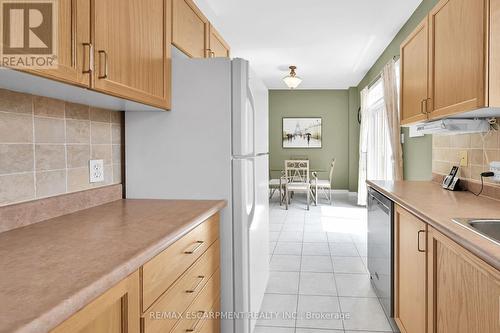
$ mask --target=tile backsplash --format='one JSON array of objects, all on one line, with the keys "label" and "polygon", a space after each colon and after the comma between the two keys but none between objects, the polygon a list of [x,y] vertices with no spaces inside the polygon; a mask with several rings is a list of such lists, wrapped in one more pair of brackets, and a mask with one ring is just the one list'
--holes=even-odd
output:
[{"label": "tile backsplash", "polygon": [[[445,136],[439,135],[433,135],[433,146],[432,167],[433,173],[444,175],[448,173],[453,165],[459,165],[460,161],[459,153],[466,150],[468,154],[468,165],[460,168],[460,177],[467,180],[480,181],[480,174],[485,171],[489,171],[489,163],[493,161],[500,161],[500,136],[499,131],[493,130],[486,134],[466,134]],[[485,178],[484,182],[492,183],[491,179]],[[495,185],[500,187],[500,183]]]},{"label": "tile backsplash", "polygon": [[[123,127],[123,113],[76,104],[54,99],[0,89],[0,206],[103,186],[122,183]],[[105,182],[93,184],[89,183],[89,159],[104,159]]]}]

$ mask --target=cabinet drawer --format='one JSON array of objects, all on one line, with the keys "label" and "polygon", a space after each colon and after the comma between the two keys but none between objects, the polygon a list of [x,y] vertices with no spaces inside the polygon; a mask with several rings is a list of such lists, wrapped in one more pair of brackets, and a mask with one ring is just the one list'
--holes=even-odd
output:
[{"label": "cabinet drawer", "polygon": [[161,294],[163,294],[186,270],[190,266],[203,254],[218,237],[219,233],[219,214],[215,214],[206,221],[197,227],[185,236],[177,241],[142,267],[142,284],[143,300],[142,311],[145,312]]},{"label": "cabinet drawer", "polygon": [[219,266],[219,242],[217,239],[214,244],[190,267],[180,279],[176,281],[168,291],[162,295],[158,301],[144,314],[143,321],[144,330],[149,333],[158,332],[169,332],[177,322],[177,318],[156,318],[156,313],[183,313],[198,295],[209,280],[213,275]]},{"label": "cabinet drawer", "polygon": [[213,308],[214,303],[219,299],[220,287],[220,271],[219,268],[203,289],[198,297],[194,301],[184,314],[182,318],[173,329],[170,333],[183,333],[190,332],[197,333],[201,332],[202,326],[205,326],[207,320],[209,320],[209,315]]},{"label": "cabinet drawer", "polygon": [[213,316],[205,320],[201,328],[200,332],[203,333],[220,333],[220,317],[216,316],[219,311],[220,313],[220,298],[218,298],[215,302],[212,308],[211,312]]}]

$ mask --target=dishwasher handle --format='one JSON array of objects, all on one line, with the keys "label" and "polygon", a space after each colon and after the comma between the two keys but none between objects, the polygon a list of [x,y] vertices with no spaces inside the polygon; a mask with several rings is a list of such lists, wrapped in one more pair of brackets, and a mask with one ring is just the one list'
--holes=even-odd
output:
[{"label": "dishwasher handle", "polygon": [[383,211],[388,214],[390,214],[390,208],[385,204],[373,195],[371,194],[369,194],[370,198],[377,204],[378,204]]}]

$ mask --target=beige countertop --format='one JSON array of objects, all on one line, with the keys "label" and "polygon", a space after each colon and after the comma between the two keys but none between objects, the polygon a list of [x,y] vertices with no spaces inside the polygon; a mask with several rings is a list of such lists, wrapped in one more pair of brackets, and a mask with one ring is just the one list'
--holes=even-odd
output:
[{"label": "beige countertop", "polygon": [[387,196],[395,202],[455,241],[473,253],[498,270],[500,270],[500,246],[453,221],[454,218],[500,218],[500,201],[476,196],[469,192],[453,192],[442,189],[439,184],[431,182],[405,181],[367,181],[369,186]]},{"label": "beige countertop", "polygon": [[171,244],[225,206],[225,201],[147,200],[133,200],[127,199],[116,201],[0,234],[0,332],[44,332],[49,331],[144,264]]}]

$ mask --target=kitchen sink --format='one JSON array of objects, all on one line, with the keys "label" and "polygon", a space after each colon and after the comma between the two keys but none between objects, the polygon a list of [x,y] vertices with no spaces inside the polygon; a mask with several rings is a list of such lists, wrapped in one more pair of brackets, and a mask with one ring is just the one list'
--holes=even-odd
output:
[{"label": "kitchen sink", "polygon": [[454,221],[475,232],[478,233],[500,245],[500,219],[454,219]]}]

